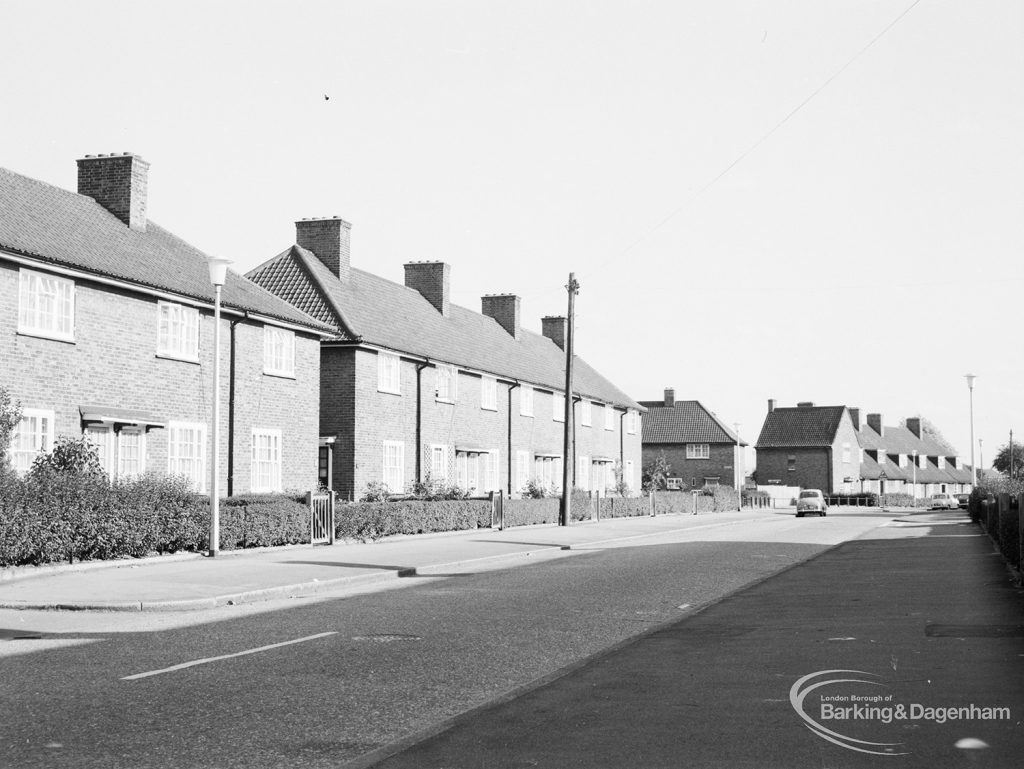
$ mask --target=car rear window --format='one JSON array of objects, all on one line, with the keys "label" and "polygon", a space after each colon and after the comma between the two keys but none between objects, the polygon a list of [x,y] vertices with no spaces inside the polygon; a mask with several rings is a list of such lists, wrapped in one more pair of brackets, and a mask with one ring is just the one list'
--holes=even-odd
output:
[{"label": "car rear window", "polygon": [[804,491],[800,493],[800,498],[817,498],[820,496],[820,492],[814,491]]}]

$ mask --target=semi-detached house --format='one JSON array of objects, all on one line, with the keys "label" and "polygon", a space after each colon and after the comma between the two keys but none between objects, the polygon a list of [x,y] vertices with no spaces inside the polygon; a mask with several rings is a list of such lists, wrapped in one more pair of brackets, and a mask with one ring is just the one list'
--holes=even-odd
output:
[{"label": "semi-detached house", "polygon": [[[541,335],[522,327],[519,296],[499,294],[481,297],[481,313],[453,304],[450,299],[451,266],[442,262],[406,263],[404,286],[350,266],[350,224],[339,218],[302,220],[296,223],[296,243],[246,276],[311,316],[336,328],[336,335],[321,344],[321,478],[346,498],[360,495],[371,482],[384,482],[392,493],[406,491],[414,481],[444,482],[478,493],[500,490],[517,495],[532,481],[550,489],[562,484],[566,318],[544,317]],[[574,486],[592,490],[614,489],[619,478],[634,492],[640,488],[641,406],[577,356],[574,368],[575,453],[571,466]]]},{"label": "semi-detached house", "polygon": [[[24,473],[40,451],[48,451],[58,435],[87,436],[97,445],[104,468],[114,478],[153,472],[187,476],[197,491],[206,491],[210,480],[214,295],[205,254],[147,219],[148,164],[135,154],[89,156],[78,161],[78,194],[0,168],[0,382],[24,410],[9,451],[14,468]],[[221,412],[219,486],[229,494],[313,488],[317,481],[319,390],[319,341],[327,327],[242,277],[228,271],[222,293],[220,372]]]}]

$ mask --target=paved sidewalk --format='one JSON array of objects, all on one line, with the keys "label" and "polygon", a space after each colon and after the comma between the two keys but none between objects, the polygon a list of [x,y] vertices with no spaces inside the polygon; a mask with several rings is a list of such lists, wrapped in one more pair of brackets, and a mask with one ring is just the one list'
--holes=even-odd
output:
[{"label": "paved sidewalk", "polygon": [[121,561],[110,564],[87,563],[50,570],[40,569],[40,575],[0,582],[0,608],[130,611],[184,611],[284,597],[438,572],[476,562],[523,558],[533,554],[577,548],[607,542],[712,526],[730,525],[769,516],[770,512],[748,511],[694,515],[671,514],[654,517],[608,519],[598,522],[583,522],[564,527],[549,525],[401,537],[375,543],[341,543],[330,546],[296,546],[249,551],[224,552],[215,559],[194,554]]}]

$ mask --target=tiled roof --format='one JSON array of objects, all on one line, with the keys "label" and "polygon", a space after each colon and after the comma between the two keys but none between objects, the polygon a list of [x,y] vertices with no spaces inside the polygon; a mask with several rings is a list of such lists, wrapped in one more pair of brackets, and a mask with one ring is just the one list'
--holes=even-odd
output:
[{"label": "tiled roof", "polygon": [[[90,197],[71,192],[0,168],[0,249],[46,263],[63,266],[194,299],[214,302],[214,289],[210,282],[206,254],[150,221],[143,232],[132,229]],[[252,312],[324,331],[322,324],[238,274],[228,271],[222,294],[222,304],[226,307]]]},{"label": "tiled roof", "polygon": [[950,456],[948,449],[925,432],[920,439],[906,427],[883,426],[883,432],[882,436],[863,423],[858,433],[858,438],[862,448],[869,449],[882,448],[891,454],[905,454],[910,455],[916,449],[919,454],[930,456]]},{"label": "tiled roof", "polygon": [[786,407],[776,408],[767,415],[755,448],[760,449],[769,448],[811,447],[829,446],[833,443],[841,418],[846,410],[846,406],[826,406],[824,407]]},{"label": "tiled roof", "polygon": [[[547,387],[560,391],[564,389],[565,354],[552,340],[523,328],[517,341],[489,316],[452,304],[446,318],[416,290],[353,267],[347,281],[342,281],[309,250],[294,246],[246,274],[249,279],[315,313],[320,320],[329,317],[343,338]],[[596,400],[632,408],[643,408],[577,356],[574,367],[574,391]],[[301,282],[304,274],[308,283]]]},{"label": "tiled roof", "polygon": [[642,443],[649,444],[709,443],[723,443],[747,445],[715,415],[695,399],[685,401],[675,401],[674,406],[665,406],[663,401],[640,401],[648,410],[643,420],[642,431]]}]

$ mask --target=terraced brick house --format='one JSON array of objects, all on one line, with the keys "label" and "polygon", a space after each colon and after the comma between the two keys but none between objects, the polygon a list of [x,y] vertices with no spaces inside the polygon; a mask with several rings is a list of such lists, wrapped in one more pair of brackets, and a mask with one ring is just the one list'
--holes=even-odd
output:
[{"label": "terraced brick house", "polygon": [[961,460],[953,449],[922,430],[922,420],[918,417],[907,418],[905,426],[884,426],[881,414],[869,413],[862,425],[859,408],[840,406],[819,407],[807,401],[794,408],[777,408],[774,400],[769,400],[768,413],[756,445],[758,483],[818,488],[828,493],[872,492],[886,494],[901,493],[924,499],[936,493],[965,493],[971,490],[971,468]]},{"label": "terraced brick house", "polygon": [[[451,266],[442,262],[406,262],[404,286],[350,265],[350,224],[337,218],[296,221],[296,243],[247,274],[248,278],[336,330],[334,336],[321,344],[321,479],[345,498],[359,497],[374,481],[399,494],[416,482],[429,481],[455,485],[479,494],[500,490],[519,495],[531,482],[556,491],[562,484],[566,318],[545,317],[541,335],[523,327],[518,296],[505,293],[483,296],[480,313],[451,303]],[[574,371],[575,452],[570,461],[575,487],[603,491],[614,488],[619,478],[632,490],[640,489],[641,406],[577,356]]]},{"label": "terraced brick house", "polygon": [[715,414],[697,400],[676,400],[674,388],[665,388],[663,401],[640,401],[647,410],[643,422],[642,445],[642,460],[644,468],[663,456],[670,466],[669,483],[673,488],[700,488],[721,485],[733,487],[743,483],[742,450],[748,445]]},{"label": "terraced brick house", "polygon": [[[214,293],[205,254],[147,219],[148,164],[136,154],[89,156],[78,161],[77,194],[0,168],[0,382],[21,405],[24,414],[13,436],[10,457],[17,471],[26,471],[39,451],[48,451],[58,435],[87,436],[98,446],[102,465],[111,477],[157,472],[187,476],[197,491],[205,491],[210,481]],[[228,272],[222,293],[220,488],[230,494],[312,488],[317,482],[320,340],[328,328],[240,275]]]}]

